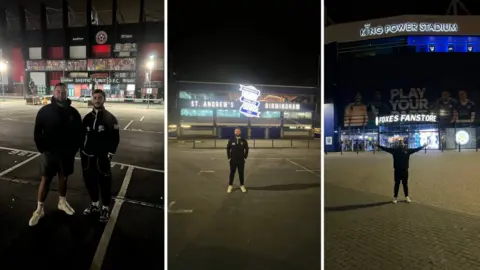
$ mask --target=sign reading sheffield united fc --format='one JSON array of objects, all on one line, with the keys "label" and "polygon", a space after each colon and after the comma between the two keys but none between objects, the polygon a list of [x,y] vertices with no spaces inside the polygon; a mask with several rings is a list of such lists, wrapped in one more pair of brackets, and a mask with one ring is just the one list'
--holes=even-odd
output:
[{"label": "sign reading sheffield united fc", "polygon": [[240,89],[238,90],[242,91],[242,95],[240,99],[241,100],[242,104],[239,110],[241,114],[242,114],[248,117],[260,117],[260,114],[259,109],[260,103],[258,99],[260,95],[260,91],[258,90],[253,86],[248,86],[240,85]]}]

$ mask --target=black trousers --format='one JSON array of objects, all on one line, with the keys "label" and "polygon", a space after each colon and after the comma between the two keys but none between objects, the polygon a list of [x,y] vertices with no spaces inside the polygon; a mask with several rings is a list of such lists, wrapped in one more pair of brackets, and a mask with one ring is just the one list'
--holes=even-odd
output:
[{"label": "black trousers", "polygon": [[394,172],[394,197],[398,197],[400,183],[402,183],[403,189],[405,196],[407,196],[409,195],[408,184],[408,169],[406,170],[401,170],[395,169]]},{"label": "black trousers", "polygon": [[92,202],[99,202],[99,197],[100,193],[103,206],[110,206],[112,194],[112,188],[111,165],[110,160],[107,155],[107,154],[99,156],[88,156],[81,152],[81,156],[84,181]]},{"label": "black trousers", "polygon": [[244,185],[244,175],[245,161],[232,161],[232,158],[230,161],[230,170],[229,181],[229,185],[232,185],[233,183],[236,171],[238,169],[239,178],[240,182],[240,185]]}]

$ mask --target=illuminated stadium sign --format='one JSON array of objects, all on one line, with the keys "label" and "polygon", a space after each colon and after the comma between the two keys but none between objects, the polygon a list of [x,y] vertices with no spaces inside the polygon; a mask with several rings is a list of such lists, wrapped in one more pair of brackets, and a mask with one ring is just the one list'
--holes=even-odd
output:
[{"label": "illuminated stadium sign", "polygon": [[190,101],[190,107],[197,108],[234,108],[234,102],[228,101],[203,101],[194,100]]},{"label": "illuminated stadium sign", "polygon": [[241,114],[242,114],[248,117],[259,117],[260,115],[259,109],[260,103],[258,99],[260,95],[260,91],[258,90],[253,86],[248,86],[240,85],[240,89],[238,90],[242,91],[242,95],[240,99],[242,103],[242,104],[239,110]]},{"label": "illuminated stadium sign", "polygon": [[402,115],[395,115],[376,117],[376,125],[405,122],[437,122],[437,115],[415,114],[406,114]]},{"label": "illuminated stadium sign", "polygon": [[419,23],[411,22],[403,22],[405,23],[391,24],[381,25],[375,26],[371,26],[371,24],[365,24],[363,28],[360,29],[360,37],[377,36],[394,34],[411,33],[455,33],[459,32],[459,28],[458,24],[454,23],[429,23],[423,22]]},{"label": "illuminated stadium sign", "polygon": [[298,103],[265,103],[265,109],[270,109],[287,110],[300,110],[300,104]]}]

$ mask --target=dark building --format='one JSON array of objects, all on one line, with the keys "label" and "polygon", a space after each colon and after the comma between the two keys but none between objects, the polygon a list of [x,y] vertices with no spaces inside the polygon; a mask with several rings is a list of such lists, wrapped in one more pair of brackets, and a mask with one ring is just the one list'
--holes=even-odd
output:
[{"label": "dark building", "polygon": [[339,151],[341,147],[345,151],[372,151],[376,143],[389,146],[399,139],[405,140],[411,148],[427,143],[429,149],[476,148],[479,122],[476,103],[480,101],[480,91],[477,77],[480,70],[477,63],[480,59],[480,31],[474,26],[478,24],[478,17],[408,16],[400,16],[378,20],[343,24],[327,27],[326,34],[327,43],[325,52],[326,72],[324,119],[325,142],[327,151]]},{"label": "dark building", "polygon": [[172,92],[176,92],[176,97],[170,96],[168,106],[173,109],[169,112],[170,136],[183,136],[227,138],[231,136],[236,127],[242,128],[247,137],[255,139],[304,138],[313,137],[315,127],[320,126],[320,122],[317,116],[319,112],[319,87],[309,87],[229,83],[182,81],[177,81]]},{"label": "dark building", "polygon": [[[8,62],[6,74],[8,84],[5,88],[6,95],[37,95],[41,96],[49,95],[56,83],[63,82],[68,85],[69,96],[73,97],[88,96],[93,88],[103,89],[109,98],[163,98],[164,30],[163,16],[154,16],[145,5],[145,0],[140,0],[120,9],[116,0],[99,2],[104,7],[92,6],[92,0],[87,0],[81,4],[76,1],[69,4],[66,0],[58,2],[58,6],[52,8],[40,3],[37,7],[18,7],[16,20],[11,18],[12,10],[0,9],[1,47],[3,60]],[[163,11],[163,1],[159,1],[158,5]]]}]

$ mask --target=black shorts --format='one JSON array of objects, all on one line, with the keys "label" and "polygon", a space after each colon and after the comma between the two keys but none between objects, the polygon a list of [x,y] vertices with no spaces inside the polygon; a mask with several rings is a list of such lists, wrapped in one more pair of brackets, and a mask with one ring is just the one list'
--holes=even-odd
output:
[{"label": "black shorts", "polygon": [[40,168],[41,176],[49,178],[56,176],[57,174],[61,174],[66,177],[74,173],[75,155],[70,155],[55,153],[44,152],[41,156],[41,161]]}]

